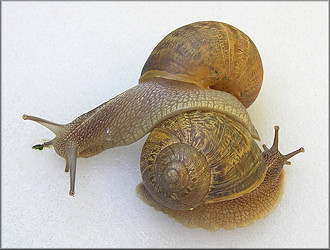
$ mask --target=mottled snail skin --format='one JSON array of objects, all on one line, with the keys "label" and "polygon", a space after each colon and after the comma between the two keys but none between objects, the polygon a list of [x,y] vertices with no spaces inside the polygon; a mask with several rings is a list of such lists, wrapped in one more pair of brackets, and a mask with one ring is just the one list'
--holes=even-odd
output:
[{"label": "mottled snail skin", "polygon": [[243,105],[247,108],[252,104],[257,97],[261,87],[263,78],[263,71],[262,62],[258,50],[250,38],[244,33],[238,29],[228,24],[214,21],[206,21],[189,24],[181,27],[173,31],[160,41],[150,55],[142,70],[141,77],[139,83],[147,82],[156,76],[195,84],[204,88],[209,88],[223,91],[231,94],[241,101]]},{"label": "mottled snail skin", "polygon": [[244,106],[233,96],[225,92],[202,88],[192,84],[166,80],[161,78],[156,78],[148,83],[140,84],[130,89],[102,104],[98,107],[79,117],[67,125],[56,124],[42,119],[26,115],[23,116],[23,119],[36,121],[52,130],[56,136],[52,141],[45,143],[45,146],[52,145],[58,155],[66,159],[66,172],[70,169],[71,179],[70,195],[74,195],[74,184],[75,162],[77,157],[90,157],[110,148],[126,145],[130,144],[138,140],[151,131],[157,124],[166,119],[182,112],[193,110],[215,111],[227,114],[239,121],[250,131],[254,138],[259,139],[259,135],[251,122],[251,120]]},{"label": "mottled snail skin", "polygon": [[283,187],[284,164],[289,164],[288,159],[297,153],[302,152],[303,148],[283,156],[278,150],[278,127],[275,127],[275,137],[273,146],[268,150],[265,145],[263,153],[253,139],[260,140],[258,133],[253,125],[246,109],[256,98],[262,85],[263,71],[260,56],[257,49],[249,37],[234,27],[224,23],[210,21],[193,23],[182,27],[170,33],[157,45],[144,65],[138,85],[113,98],[65,125],[55,123],[33,116],[23,115],[23,119],[37,122],[51,130],[56,136],[53,140],[32,147],[39,150],[46,146],[54,146],[55,152],[66,160],[65,172],[70,171],[70,195],[74,195],[76,164],[77,157],[90,157],[110,148],[131,144],[150,132],[141,154],[141,172],[143,181],[136,189],[139,197],[154,208],[162,211],[186,226],[193,227],[203,227],[212,231],[220,227],[233,228],[247,225],[270,213],[279,201]]}]

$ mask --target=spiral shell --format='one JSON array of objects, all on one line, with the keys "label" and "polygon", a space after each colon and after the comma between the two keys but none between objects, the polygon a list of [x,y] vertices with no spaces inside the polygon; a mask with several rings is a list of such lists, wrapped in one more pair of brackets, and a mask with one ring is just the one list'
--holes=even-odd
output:
[{"label": "spiral shell", "polygon": [[192,111],[177,115],[164,121],[153,130],[147,139],[142,150],[141,159],[141,171],[144,186],[152,197],[159,203],[167,207],[179,210],[185,210],[194,208],[203,203],[211,203],[225,200],[234,199],[253,190],[263,181],[266,173],[266,167],[260,150],[248,131],[242,124],[224,114],[215,112]]},{"label": "spiral shell", "polygon": [[250,38],[240,30],[228,24],[219,22],[209,21],[202,21],[183,26],[175,30],[162,39],[154,49],[143,67],[139,83],[147,82],[151,78],[158,77],[193,83],[203,87],[224,91],[231,94],[241,101],[246,108],[250,106],[257,97],[261,87],[263,78],[263,71],[262,62],[258,50]]}]

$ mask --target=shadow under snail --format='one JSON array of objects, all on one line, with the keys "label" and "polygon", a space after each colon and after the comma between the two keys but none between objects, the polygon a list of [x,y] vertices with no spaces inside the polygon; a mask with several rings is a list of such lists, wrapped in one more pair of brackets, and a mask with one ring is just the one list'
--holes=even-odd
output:
[{"label": "shadow under snail", "polygon": [[110,148],[131,144],[150,132],[141,152],[141,173],[143,182],[137,186],[137,194],[144,202],[174,218],[187,227],[202,227],[212,231],[222,228],[230,229],[247,225],[271,213],[280,200],[283,188],[284,174],[283,165],[291,163],[287,160],[299,152],[305,151],[301,148],[284,156],[278,150],[278,129],[275,125],[275,136],[273,144],[269,149],[263,144],[264,151],[260,150],[255,141],[260,139],[246,109],[254,102],[261,88],[263,76],[262,62],[257,48],[248,36],[236,28],[228,24],[212,21],[202,21],[183,26],[170,33],[155,47],[144,66],[138,84],[65,125],[55,123],[33,116],[23,115],[23,119],[37,122],[51,130],[57,136],[50,141],[34,146],[37,150],[47,146],[53,146],[57,154],[64,158],[66,162],[65,172],[70,172],[70,195],[74,195],[76,164],[77,157],[90,157]]}]

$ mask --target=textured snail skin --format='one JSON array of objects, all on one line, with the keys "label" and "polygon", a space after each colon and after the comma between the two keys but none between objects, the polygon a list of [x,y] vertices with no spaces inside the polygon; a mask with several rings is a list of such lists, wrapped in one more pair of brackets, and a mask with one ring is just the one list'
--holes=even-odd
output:
[{"label": "textured snail skin", "polygon": [[179,82],[160,78],[156,78],[146,83],[140,84],[126,91],[104,103],[98,107],[80,116],[67,125],[63,125],[57,124],[31,116],[23,115],[23,119],[36,121],[52,130],[57,136],[45,145],[52,145],[58,155],[66,159],[66,171],[72,168],[71,175],[71,189],[70,194],[74,194],[73,187],[75,168],[75,159],[78,157],[90,157],[110,148],[131,144],[141,138],[160,122],[172,116],[187,111],[196,110],[215,111],[224,113],[230,115],[248,129],[254,138],[259,139],[259,135],[254,127],[246,110],[242,104],[233,96],[225,92],[208,89],[204,89],[193,84]]}]

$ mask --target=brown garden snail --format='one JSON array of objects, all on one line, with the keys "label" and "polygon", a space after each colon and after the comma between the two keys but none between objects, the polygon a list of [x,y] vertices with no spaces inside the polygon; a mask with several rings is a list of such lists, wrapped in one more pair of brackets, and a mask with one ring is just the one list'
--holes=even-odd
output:
[{"label": "brown garden snail", "polygon": [[90,157],[110,148],[131,144],[150,132],[141,154],[141,171],[143,182],[137,186],[138,196],[148,204],[174,218],[182,224],[192,227],[203,227],[209,230],[216,230],[221,227],[233,228],[247,225],[270,213],[279,201],[283,188],[284,164],[289,164],[288,159],[299,152],[304,152],[303,148],[283,156],[278,150],[278,127],[275,127],[275,136],[273,146],[269,149],[264,145],[264,152],[260,150],[254,139],[259,140],[259,136],[246,110],[256,98],[261,88],[263,73],[262,63],[257,49],[248,36],[233,26],[223,23],[211,21],[204,21],[190,24],[177,29],[170,33],[155,47],[144,66],[138,85],[109,100],[66,125],[57,124],[37,117],[23,115],[23,119],[35,121],[48,128],[56,135],[54,139],[43,144],[35,145],[34,148],[41,149],[45,146],[54,146],[55,152],[66,160],[65,172],[70,171],[70,195],[74,195],[76,164],[77,157]]}]

